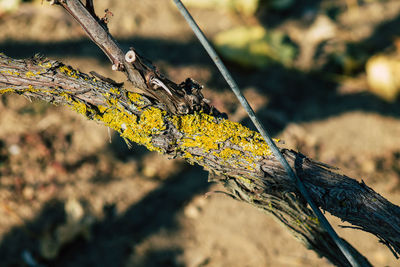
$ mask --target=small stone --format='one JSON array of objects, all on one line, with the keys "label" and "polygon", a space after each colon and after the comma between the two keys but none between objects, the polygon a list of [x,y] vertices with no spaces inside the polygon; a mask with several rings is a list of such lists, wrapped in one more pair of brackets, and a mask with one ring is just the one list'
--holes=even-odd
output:
[{"label": "small stone", "polygon": [[376,168],[376,166],[375,162],[371,159],[367,159],[363,161],[361,165],[362,169],[364,172],[369,174],[375,172]]},{"label": "small stone", "polygon": [[200,212],[199,208],[192,204],[188,205],[184,210],[184,212],[185,216],[191,219],[197,219],[199,217],[200,213]]},{"label": "small stone", "polygon": [[20,154],[21,149],[20,148],[18,145],[14,144],[10,146],[8,150],[10,151],[8,152],[12,155],[16,155]]},{"label": "small stone", "polygon": [[34,198],[35,192],[33,188],[31,187],[25,187],[22,192],[23,197],[28,200],[32,200]]}]

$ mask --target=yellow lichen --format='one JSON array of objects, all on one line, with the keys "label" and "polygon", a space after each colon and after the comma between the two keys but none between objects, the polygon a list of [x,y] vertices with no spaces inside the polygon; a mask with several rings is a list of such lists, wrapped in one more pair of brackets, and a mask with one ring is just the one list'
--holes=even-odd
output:
[{"label": "yellow lichen", "polygon": [[[271,154],[270,149],[259,134],[238,123],[232,122],[224,119],[220,119],[203,113],[198,113],[180,116],[167,116],[166,112],[154,107],[146,108],[139,117],[128,112],[120,103],[120,96],[121,92],[119,88],[113,88],[103,95],[106,99],[105,104],[93,108],[80,99],[75,97],[71,93],[63,91],[62,93],[52,92],[65,99],[74,110],[90,119],[101,121],[107,126],[119,132],[122,137],[136,143],[144,145],[150,150],[160,151],[160,148],[154,146],[152,142],[154,136],[163,133],[166,129],[165,121],[169,120],[176,127],[178,131],[182,132],[184,137],[177,142],[178,150],[182,152],[184,158],[200,163],[204,159],[200,156],[191,154],[187,148],[196,148],[201,149],[202,153],[209,153],[226,162],[222,164],[231,165],[235,165],[247,170],[252,171],[256,168],[256,161],[263,157]],[[128,92],[126,97],[134,104],[141,106],[144,102],[141,95],[133,92]],[[57,69],[71,77],[77,74],[75,71],[66,66],[62,66]],[[34,92],[36,90],[41,90],[29,85],[26,91]],[[0,90],[0,93],[15,91],[10,88]]]},{"label": "yellow lichen", "polygon": [[6,93],[9,92],[16,92],[20,93],[29,92],[52,92],[54,91],[50,89],[38,88],[37,88],[31,85],[28,85],[28,87],[23,89],[20,89],[16,90],[12,88],[6,88],[0,89],[0,94]]},{"label": "yellow lichen", "polygon": [[34,75],[36,74],[31,71],[29,71],[25,73],[25,76],[29,78],[36,76]]},{"label": "yellow lichen", "polygon": [[[128,114],[118,120],[121,122],[120,126],[122,130],[121,136],[126,138],[134,142],[145,145],[149,150],[153,150],[160,151],[160,149],[153,146],[151,142],[152,138],[152,135],[156,135],[161,133],[166,128],[164,122],[163,117],[165,116],[165,112],[157,108],[152,108],[145,110],[140,117],[138,121],[136,120],[136,116]],[[123,122],[125,129],[121,126]]]},{"label": "yellow lichen", "polygon": [[110,92],[118,95],[121,93],[119,89],[119,88],[114,87],[110,89]]},{"label": "yellow lichen", "polygon": [[151,107],[153,108],[146,109],[142,114],[140,118],[140,120],[144,130],[148,133],[158,134],[159,133],[163,130],[165,130],[165,125],[163,119],[164,115],[165,116],[166,112],[161,110],[157,108]]},{"label": "yellow lichen", "polygon": [[77,101],[75,101],[71,104],[73,105],[73,109],[78,112],[85,115],[87,111],[87,107],[85,103]]},{"label": "yellow lichen", "polygon": [[[209,152],[218,157],[227,161],[227,164],[235,164],[240,165],[249,170],[254,170],[256,157],[266,156],[272,154],[268,146],[259,134],[238,123],[223,119],[218,119],[212,116],[202,113],[180,116],[174,116],[171,121],[177,128],[177,129],[185,134],[183,138],[179,141],[181,151],[185,151],[188,148],[200,148],[205,152]],[[230,141],[231,146],[228,148],[223,147]],[[237,147],[237,150],[232,147]]]},{"label": "yellow lichen", "polygon": [[251,163],[253,160],[247,157],[244,159],[248,160],[246,161],[249,162],[245,167],[246,169],[250,171],[254,171],[256,168],[257,164],[253,163]]},{"label": "yellow lichen", "polygon": [[143,105],[144,103],[142,95],[141,95],[137,93],[131,92],[127,92],[127,95],[128,97],[134,104],[139,105]]},{"label": "yellow lichen", "polygon": [[77,73],[76,71],[64,65],[63,65],[58,68],[58,70],[62,73],[64,73],[69,76],[73,78],[78,78]]},{"label": "yellow lichen", "polygon": [[60,94],[59,92],[59,96],[64,97],[62,98],[66,98],[64,99],[69,103],[71,103],[72,99],[70,95],[71,94],[69,94],[65,92],[61,92]]},{"label": "yellow lichen", "polygon": [[72,69],[71,69],[64,65],[63,65],[58,68],[60,72],[65,73],[72,72]]},{"label": "yellow lichen", "polygon": [[0,89],[0,94],[3,94],[9,92],[15,92],[15,90],[11,88],[3,88],[5,89]]},{"label": "yellow lichen", "polygon": [[226,148],[224,149],[217,154],[220,157],[224,159],[229,159],[229,158],[241,155],[241,152],[240,151],[229,148]]},{"label": "yellow lichen", "polygon": [[253,183],[250,179],[239,176],[236,176],[236,178],[237,178],[245,182],[245,183],[252,184]]},{"label": "yellow lichen", "polygon": [[183,158],[190,159],[194,158],[193,155],[186,151],[185,151],[183,155]]},{"label": "yellow lichen", "polygon": [[118,98],[114,98],[110,96],[107,100],[107,105],[99,105],[96,110],[88,106],[80,100],[73,97],[65,92],[59,95],[64,97],[74,110],[84,115],[90,119],[101,121],[107,126],[119,132],[123,138],[125,138],[133,142],[144,145],[150,150],[155,151],[160,151],[160,148],[156,147],[152,144],[152,135],[160,134],[166,127],[164,123],[165,111],[153,107],[145,110],[140,117],[129,113],[120,106]]},{"label": "yellow lichen", "polygon": [[15,76],[20,76],[20,73],[10,70],[2,70],[1,72],[0,70],[1,73]]},{"label": "yellow lichen", "polygon": [[42,67],[47,68],[47,69],[52,67],[52,64],[49,62],[40,62],[38,65]]},{"label": "yellow lichen", "polygon": [[100,105],[97,106],[97,107],[101,113],[104,113],[107,109],[107,107]]}]

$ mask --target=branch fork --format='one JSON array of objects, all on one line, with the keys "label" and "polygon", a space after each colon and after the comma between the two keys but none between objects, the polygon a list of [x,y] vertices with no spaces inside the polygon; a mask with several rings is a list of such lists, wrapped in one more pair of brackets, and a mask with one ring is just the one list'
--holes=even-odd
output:
[{"label": "branch fork", "polygon": [[[258,150],[250,151],[244,149],[245,146],[228,141],[228,134],[235,140],[256,148],[264,146],[259,135],[238,124],[222,119],[223,115],[210,105],[201,92],[202,86],[190,78],[179,84],[173,82],[159,72],[154,65],[133,48],[124,53],[108,31],[106,23],[96,16],[92,0],[87,0],[84,6],[80,0],[47,0],[52,4],[60,5],[77,20],[93,41],[101,48],[111,61],[113,69],[124,72],[130,82],[152,98],[128,92],[120,85],[96,74],[96,81],[91,77],[78,72],[58,62],[39,60],[16,60],[0,55],[0,93],[13,92],[40,98],[46,101],[60,103],[69,105],[86,117],[98,120],[120,132],[122,136],[172,156],[182,157],[193,163],[197,163],[216,175],[210,176],[211,180],[223,183],[233,197],[249,203],[273,214],[310,248],[339,266],[347,266],[347,262],[340,257],[337,248],[301,197],[297,196],[298,191],[278,162],[272,155],[260,154]],[[391,203],[365,185],[345,176],[337,174],[324,166],[307,159],[302,154],[285,150],[283,155],[295,169],[319,207],[367,232],[374,234],[396,254],[400,252],[400,208]],[[361,254],[356,254],[365,262],[364,266],[371,266]]]},{"label": "branch fork", "polygon": [[217,116],[225,116],[212,107],[209,101],[205,99],[201,92],[201,86],[190,78],[178,85],[162,75],[152,63],[144,57],[140,55],[132,47],[127,53],[123,53],[116,41],[109,33],[106,23],[108,14],[113,14],[107,9],[105,19],[99,19],[94,10],[93,0],[87,0],[84,6],[80,0],[52,0],[51,3],[61,5],[69,14],[75,18],[93,41],[100,47],[110,60],[112,64],[112,69],[124,72],[130,82],[137,88],[148,94],[157,102],[162,104],[169,113],[180,115],[189,114],[195,112],[203,112]]}]

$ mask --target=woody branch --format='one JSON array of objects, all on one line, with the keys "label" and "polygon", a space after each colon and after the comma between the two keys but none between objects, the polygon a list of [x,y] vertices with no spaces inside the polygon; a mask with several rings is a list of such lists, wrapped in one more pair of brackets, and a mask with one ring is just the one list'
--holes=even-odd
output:
[{"label": "woody branch", "polygon": [[[120,84],[111,83],[77,71],[59,62],[36,57],[28,60],[14,60],[0,54],[0,93],[12,92],[38,98],[49,102],[67,105],[89,119],[96,120],[117,131],[126,139],[144,145],[150,150],[154,150],[170,156],[184,158],[191,163],[199,164],[210,172],[210,180],[222,183],[235,199],[247,202],[272,214],[287,227],[308,247],[338,266],[346,266],[335,245],[321,226],[298,193],[296,188],[279,164],[270,153],[261,136],[239,124],[203,113],[180,115],[173,115],[165,111],[165,106],[153,102],[146,96],[126,91]],[[399,209],[365,185],[345,176],[341,176],[293,151],[283,150],[284,154],[304,181],[312,196],[321,208],[374,234],[397,252],[399,231],[395,227],[400,220]],[[358,253],[357,255],[368,266],[368,262]],[[385,216],[387,221],[381,221]]]},{"label": "woody branch", "polygon": [[[2,56],[0,58],[0,94],[8,91],[36,97],[51,102],[56,102],[72,106],[76,111],[89,118],[100,121],[119,132],[124,137],[134,142],[145,145],[149,150],[155,150],[173,157],[183,157],[188,161],[205,167],[211,173],[210,180],[222,182],[234,198],[247,202],[273,214],[310,248],[340,267],[346,265],[333,242],[321,227],[304,201],[299,195],[295,186],[280,165],[271,154],[259,135],[236,123],[202,113],[193,113],[196,108],[189,108],[187,114],[180,114],[175,106],[168,106],[167,90],[159,90],[164,94],[151,92],[157,89],[151,81],[161,81],[163,85],[177,93],[177,99],[171,100],[186,105],[199,105],[204,112],[207,103],[201,99],[201,94],[197,95],[201,101],[188,104],[187,91],[163,77],[151,66],[140,60],[125,59],[125,55],[111,36],[105,26],[94,14],[94,9],[85,7],[79,0],[57,1],[76,19],[111,60],[112,64],[127,75],[128,80],[144,91],[153,93],[151,98],[129,92],[115,84],[102,81],[78,72],[58,62],[37,58],[32,60],[18,61]],[[304,182],[312,197],[321,208],[367,232],[374,234],[396,254],[400,251],[400,209],[386,200],[367,186],[352,179],[335,173],[329,169],[293,151],[283,150],[284,154],[299,176]],[[97,40],[96,36],[108,36],[103,40]],[[369,265],[362,255],[358,254],[359,258]]]}]

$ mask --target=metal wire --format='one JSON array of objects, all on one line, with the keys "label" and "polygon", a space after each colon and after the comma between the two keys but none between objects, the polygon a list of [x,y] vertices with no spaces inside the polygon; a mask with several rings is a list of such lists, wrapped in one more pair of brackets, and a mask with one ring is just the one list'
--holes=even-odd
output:
[{"label": "metal wire", "polygon": [[180,0],[173,0],[181,13],[211,58],[214,62],[234,93],[252,121],[272,151],[274,155],[282,165],[288,174],[295,183],[300,192],[309,204],[312,209],[325,229],[334,241],[343,254],[352,266],[361,266],[356,260],[325,217],[316,205],[309,194],[303,183],[292,169],[262,124],[256,116],[253,110],[244,96],[241,92],[237,84],[223,63],[220,58],[188,11]]}]

